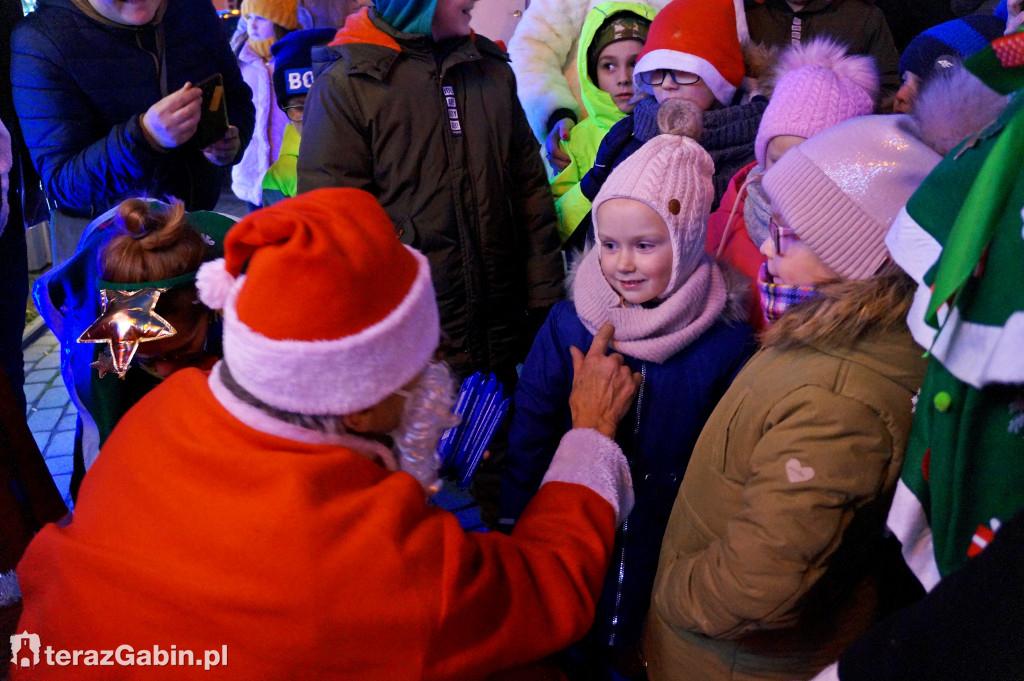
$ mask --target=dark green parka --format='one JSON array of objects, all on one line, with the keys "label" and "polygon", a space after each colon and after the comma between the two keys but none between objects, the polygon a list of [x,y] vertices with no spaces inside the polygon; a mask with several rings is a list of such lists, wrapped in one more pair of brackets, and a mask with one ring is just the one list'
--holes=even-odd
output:
[{"label": "dark green parka", "polygon": [[443,329],[454,347],[450,361],[459,372],[487,367],[506,373],[525,356],[529,325],[526,311],[546,309],[563,297],[563,274],[553,202],[536,144],[517,98],[515,82],[506,53],[486,38],[474,35],[436,42],[428,35],[399,33],[368,9],[350,17],[329,47],[313,52],[320,71],[308,96],[298,163],[298,192],[329,186],[351,186],[373,192],[393,221],[401,240],[425,253],[430,260]]}]

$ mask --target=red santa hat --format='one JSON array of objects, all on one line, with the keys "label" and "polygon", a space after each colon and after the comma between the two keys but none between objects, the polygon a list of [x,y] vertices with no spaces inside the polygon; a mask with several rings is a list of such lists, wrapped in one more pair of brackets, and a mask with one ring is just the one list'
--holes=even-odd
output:
[{"label": "red santa hat", "polygon": [[640,74],[659,69],[668,69],[693,73],[701,77],[720,104],[729,105],[744,76],[744,64],[740,38],[746,39],[746,25],[741,0],[674,0],[658,12],[650,27],[645,45],[638,57],[634,72],[634,85],[639,90],[652,95],[651,87],[640,80]]},{"label": "red santa hat", "polygon": [[201,301],[211,308],[224,310],[223,355],[235,381],[253,396],[272,407],[291,412],[320,415],[353,413],[374,405],[413,379],[432,357],[440,338],[439,316],[427,258],[398,242],[392,222],[371,194],[355,189],[322,189],[294,197],[248,215],[229,231],[225,241],[225,257],[202,266],[196,280]]}]

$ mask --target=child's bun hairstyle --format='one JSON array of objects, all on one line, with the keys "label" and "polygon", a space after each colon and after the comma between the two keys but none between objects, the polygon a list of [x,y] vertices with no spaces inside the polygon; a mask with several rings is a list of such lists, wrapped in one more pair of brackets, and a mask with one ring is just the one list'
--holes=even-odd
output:
[{"label": "child's bun hairstyle", "polygon": [[658,12],[650,27],[647,41],[639,56],[634,72],[634,87],[638,91],[653,95],[652,86],[644,84],[640,78],[642,73],[659,69],[669,69],[697,74],[704,81],[720,104],[729,106],[744,77],[744,60],[738,25],[737,2],[742,13],[742,2],[731,0],[674,0]]},{"label": "child's bun hairstyle", "polygon": [[[188,225],[183,202],[172,198],[170,205],[153,209],[147,201],[129,198],[120,205],[114,219],[113,228],[118,231],[105,246],[99,256],[99,271],[101,279],[111,283],[133,284],[166,280],[196,271],[203,262],[207,247],[200,234]],[[194,285],[172,287],[160,297],[156,310],[162,315],[172,317],[177,321],[191,321],[206,313],[206,307],[195,305],[196,293]]]},{"label": "child's bun hairstyle", "polygon": [[823,262],[844,279],[861,280],[872,277],[889,258],[884,239],[890,225],[916,189],[942,158],[920,138],[914,119],[906,115],[874,115],[853,118],[825,130],[784,154],[764,175],[762,183],[774,209]]},{"label": "child's bun hairstyle", "polygon": [[183,202],[173,198],[168,206],[151,209],[149,202],[131,198],[122,203],[114,217],[113,227],[118,233],[109,241],[100,254],[99,271],[103,280],[118,283],[135,283],[164,280],[197,270],[202,263],[206,248],[200,234],[188,227]]},{"label": "child's bun hairstyle", "polygon": [[869,114],[873,111],[880,86],[879,75],[873,59],[867,56],[847,55],[844,47],[826,38],[818,38],[806,44],[795,45],[782,52],[775,69],[776,83],[772,96],[761,120],[755,142],[755,155],[759,165],[764,166],[767,144],[775,137],[781,135],[793,135],[806,138],[849,118]]},{"label": "child's bun hairstyle", "polygon": [[711,177],[714,171],[712,159],[696,140],[702,132],[703,114],[695,104],[685,100],[668,100],[660,108],[658,115],[659,128],[665,133],[651,139],[614,169],[595,199],[592,212],[596,241],[600,243],[598,208],[603,202],[615,198],[631,199],[645,204],[655,211],[667,225],[674,249],[673,272],[664,296],[673,294],[697,267],[704,253],[707,222],[714,193]]}]

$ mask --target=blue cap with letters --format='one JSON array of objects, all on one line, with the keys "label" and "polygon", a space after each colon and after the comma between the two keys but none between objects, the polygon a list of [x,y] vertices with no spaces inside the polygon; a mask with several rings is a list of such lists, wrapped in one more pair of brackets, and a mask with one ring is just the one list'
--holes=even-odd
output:
[{"label": "blue cap with letters", "polygon": [[335,37],[336,29],[323,29],[307,29],[290,32],[275,42],[271,48],[272,59],[274,68],[273,77],[275,94],[278,106],[283,109],[290,97],[307,93],[313,84],[313,71],[311,53],[313,47],[327,44]]}]

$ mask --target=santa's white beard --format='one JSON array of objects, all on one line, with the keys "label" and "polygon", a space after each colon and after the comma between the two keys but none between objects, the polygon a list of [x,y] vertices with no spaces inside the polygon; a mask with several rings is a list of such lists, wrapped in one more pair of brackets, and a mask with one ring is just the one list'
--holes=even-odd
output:
[{"label": "santa's white beard", "polygon": [[424,369],[417,384],[406,400],[399,426],[392,434],[394,441],[393,449],[396,455],[399,468],[415,477],[429,494],[434,494],[441,488],[441,482],[438,473],[441,463],[436,451],[439,440],[444,431],[458,424],[461,419],[451,412],[456,399],[455,378],[445,363],[432,361]]}]

